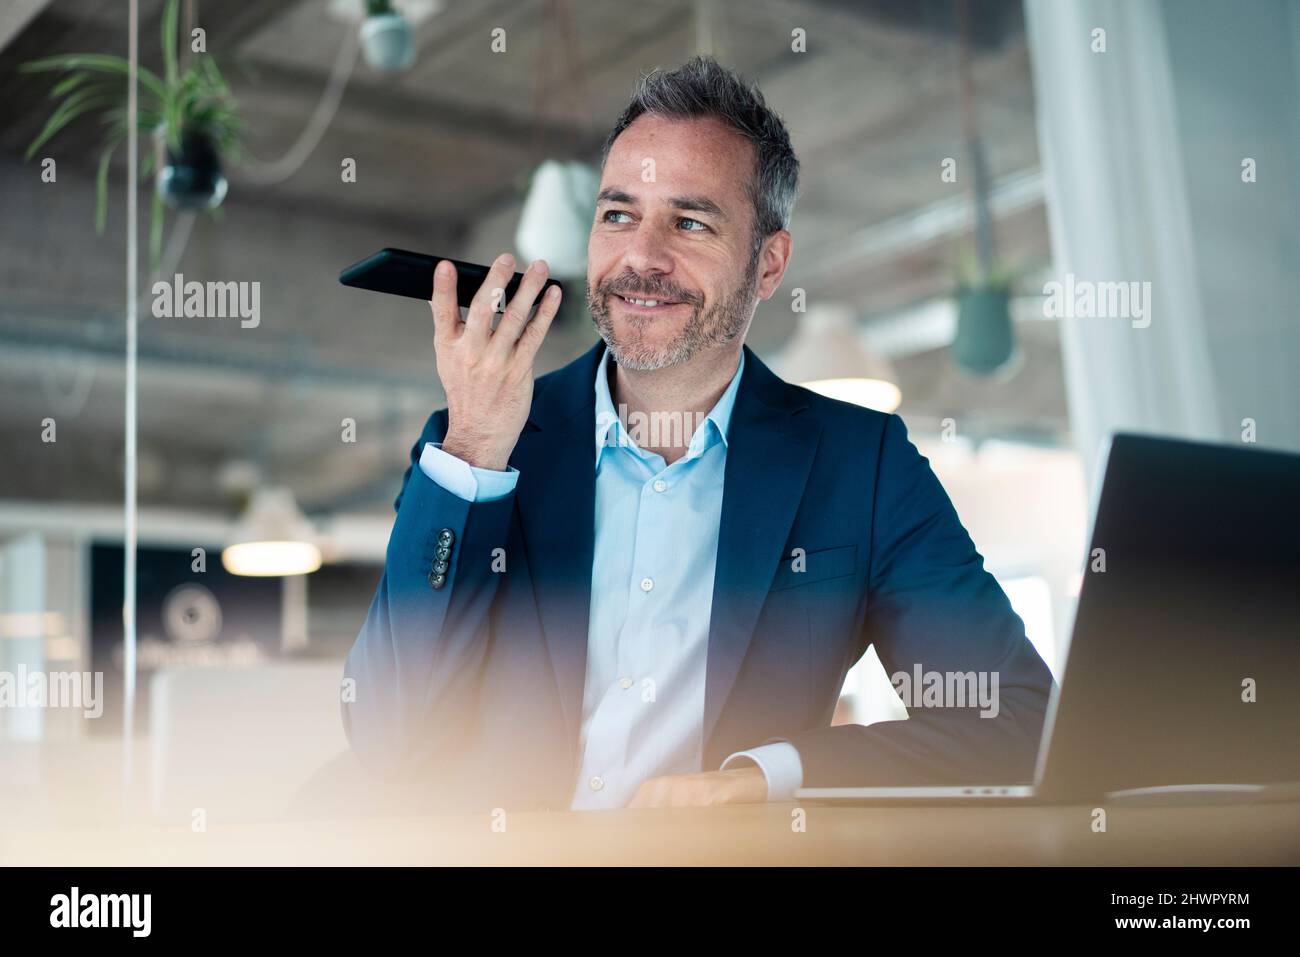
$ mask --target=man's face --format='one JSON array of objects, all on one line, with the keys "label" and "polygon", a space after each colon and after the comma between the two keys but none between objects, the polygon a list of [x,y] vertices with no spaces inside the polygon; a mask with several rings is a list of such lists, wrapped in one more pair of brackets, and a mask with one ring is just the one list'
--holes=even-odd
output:
[{"label": "man's face", "polygon": [[[628,369],[651,370],[688,361],[703,349],[743,337],[754,312],[759,260],[753,248],[754,211],[745,190],[754,175],[754,146],[717,119],[673,120],[647,114],[634,121],[615,141],[605,162],[588,252],[587,303],[596,326],[619,364]],[[628,300],[655,301],[655,306]]]}]

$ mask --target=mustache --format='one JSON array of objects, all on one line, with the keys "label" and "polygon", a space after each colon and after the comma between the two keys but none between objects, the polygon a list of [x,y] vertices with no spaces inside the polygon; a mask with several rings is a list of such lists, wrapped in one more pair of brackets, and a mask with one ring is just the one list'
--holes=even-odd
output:
[{"label": "mustache", "polygon": [[697,305],[702,302],[702,297],[671,284],[652,280],[644,280],[634,276],[627,276],[601,282],[596,289],[603,297],[612,294],[636,298],[653,299],[686,303]]}]

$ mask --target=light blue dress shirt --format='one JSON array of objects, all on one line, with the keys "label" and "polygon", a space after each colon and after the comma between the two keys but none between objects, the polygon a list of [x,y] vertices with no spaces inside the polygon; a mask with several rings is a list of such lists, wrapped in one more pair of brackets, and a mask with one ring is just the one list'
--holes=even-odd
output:
[{"label": "light blue dress shirt", "polygon": [[[742,353],[736,374],[714,407],[692,431],[686,454],[669,466],[659,454],[642,449],[634,439],[658,429],[680,430],[682,438],[693,422],[628,419],[626,428],[614,408],[608,381],[609,350],[604,351],[595,380],[595,535],[580,747],[582,759],[571,803],[572,810],[624,808],[645,779],[701,771],[707,647],[727,452],[727,431],[745,361]],[[475,468],[428,442],[421,455],[420,470],[446,490],[468,501],[487,501],[510,494],[518,479],[518,470],[497,471]],[[797,749],[780,741],[728,756],[723,768],[751,759],[766,776],[769,800],[790,800],[803,778]]]}]

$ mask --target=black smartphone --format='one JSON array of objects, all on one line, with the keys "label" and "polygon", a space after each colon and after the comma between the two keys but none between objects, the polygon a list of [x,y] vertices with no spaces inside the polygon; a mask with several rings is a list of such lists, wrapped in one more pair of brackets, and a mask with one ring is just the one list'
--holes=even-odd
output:
[{"label": "black smartphone", "polygon": [[[340,273],[339,280],[343,285],[427,301],[432,297],[434,270],[438,262],[447,257],[436,257],[394,248],[386,248],[346,268]],[[459,306],[467,309],[489,272],[489,267],[451,259],[457,271],[457,295]],[[505,288],[505,296],[500,309],[513,298],[523,277],[521,273],[515,272]],[[548,278],[544,287],[557,286],[563,294],[563,284]]]}]

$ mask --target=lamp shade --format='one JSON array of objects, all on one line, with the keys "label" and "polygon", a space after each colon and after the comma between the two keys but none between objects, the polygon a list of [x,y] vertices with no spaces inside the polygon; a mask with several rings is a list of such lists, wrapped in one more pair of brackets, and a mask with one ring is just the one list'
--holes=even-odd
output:
[{"label": "lamp shade", "polygon": [[896,383],[896,376],[888,362],[871,351],[862,343],[853,310],[844,304],[816,305],[801,316],[794,335],[788,344],[772,361],[772,367],[781,377],[827,396],[885,412],[893,412],[901,402],[901,392]]},{"label": "lamp shade", "polygon": [[285,488],[259,488],[254,494],[233,535],[233,543],[222,551],[222,564],[230,574],[249,576],[284,576],[308,574],[321,567],[321,553],[314,540],[314,530],[298,508],[291,491]]},{"label": "lamp shade", "polygon": [[595,169],[583,162],[546,160],[535,170],[522,209],[516,236],[516,247],[526,261],[545,259],[551,276],[573,278],[585,276],[587,263],[587,244],[595,213],[595,196],[599,183],[599,176]]}]

